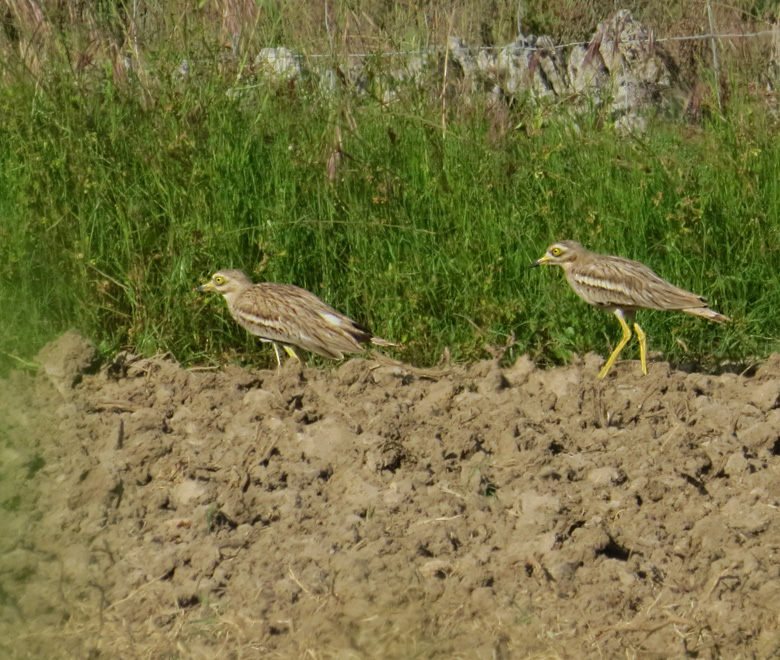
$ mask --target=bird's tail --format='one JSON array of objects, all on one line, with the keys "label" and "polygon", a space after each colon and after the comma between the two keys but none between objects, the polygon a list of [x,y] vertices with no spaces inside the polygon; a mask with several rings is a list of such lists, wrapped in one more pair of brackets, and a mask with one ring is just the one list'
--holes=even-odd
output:
[{"label": "bird's tail", "polygon": [[714,322],[720,323],[732,321],[729,317],[719,313],[707,307],[699,307],[695,308],[687,308],[680,310],[689,314],[702,317]]},{"label": "bird's tail", "polygon": [[391,342],[385,339],[379,337],[373,336],[371,339],[371,343],[378,346],[388,347],[392,347],[400,349],[405,348],[400,344]]}]

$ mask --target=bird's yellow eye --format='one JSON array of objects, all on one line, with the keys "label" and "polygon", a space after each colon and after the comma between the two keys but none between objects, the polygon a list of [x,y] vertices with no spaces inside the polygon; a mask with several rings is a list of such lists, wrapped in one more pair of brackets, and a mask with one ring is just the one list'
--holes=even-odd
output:
[{"label": "bird's yellow eye", "polygon": [[551,252],[552,256],[556,257],[561,255],[560,254],[562,253],[562,249],[559,247],[553,247],[550,252]]},{"label": "bird's yellow eye", "polygon": [[221,275],[214,275],[213,280],[214,284],[219,285],[223,285],[225,282],[225,278]]}]

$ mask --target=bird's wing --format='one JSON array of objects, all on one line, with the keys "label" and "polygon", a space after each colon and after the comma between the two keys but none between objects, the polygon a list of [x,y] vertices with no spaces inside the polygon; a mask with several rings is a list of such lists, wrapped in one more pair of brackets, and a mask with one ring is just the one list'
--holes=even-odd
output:
[{"label": "bird's wing", "polygon": [[662,278],[645,265],[635,261],[618,257],[600,257],[599,259],[570,269],[567,273],[567,278],[573,289],[588,302],[598,306],[624,308],[641,308],[665,310],[676,310],[706,306],[704,299],[692,293],[675,286]]},{"label": "bird's wing", "polygon": [[312,293],[293,285],[272,283],[260,283],[249,289],[234,302],[231,311],[238,322],[253,334],[265,339],[293,345],[332,358],[342,358],[343,354],[363,351],[361,343],[370,341],[371,335],[358,326],[350,319],[329,306]]}]

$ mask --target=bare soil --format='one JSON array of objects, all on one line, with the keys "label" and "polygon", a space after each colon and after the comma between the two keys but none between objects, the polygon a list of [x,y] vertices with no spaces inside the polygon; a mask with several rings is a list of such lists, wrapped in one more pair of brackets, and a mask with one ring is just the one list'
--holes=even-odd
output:
[{"label": "bare soil", "polygon": [[655,361],[644,378],[635,362],[621,362],[604,382],[594,378],[603,359],[590,355],[567,367],[541,371],[525,357],[503,370],[493,360],[427,374],[359,358],[322,370],[288,362],[278,371],[184,369],[174,361],[121,354],[108,364],[95,365],[92,346],[70,332],[42,351],[38,376],[16,373],[0,385],[0,655],[15,658],[722,658],[780,658],[780,356],[775,355],[750,375],[686,373]]}]

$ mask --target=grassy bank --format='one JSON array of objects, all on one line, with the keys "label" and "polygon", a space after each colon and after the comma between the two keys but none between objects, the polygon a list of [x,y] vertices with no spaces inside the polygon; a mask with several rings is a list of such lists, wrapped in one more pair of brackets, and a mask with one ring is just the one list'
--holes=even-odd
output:
[{"label": "grassy bank", "polygon": [[400,90],[400,101],[388,104],[344,91],[327,98],[314,89],[251,79],[238,82],[215,63],[196,66],[190,79],[177,77],[174,57],[149,80],[117,84],[116,76],[32,75],[20,69],[6,69],[0,95],[0,371],[14,367],[63,330],[75,326],[108,353],[127,346],[146,354],[169,351],[184,363],[230,359],[269,363],[274,356],[231,322],[221,299],[200,297],[191,290],[219,268],[240,267],[257,279],[291,282],[310,289],[382,336],[405,344],[404,360],[429,365],[448,347],[456,360],[486,357],[485,345],[503,347],[514,334],[510,355],[526,352],[550,364],[593,349],[605,355],[619,335],[618,323],[575,298],[558,271],[528,269],[554,240],[573,237],[592,249],[641,259],[669,280],[706,296],[715,308],[735,318],[727,327],[680,315],[655,313],[639,315],[651,347],[673,360],[748,361],[778,349],[780,293],[779,147],[775,124],[761,102],[733,94],[726,118],[711,117],[699,128],[656,123],[643,138],[616,137],[597,113],[572,120],[555,118],[565,110],[517,105],[510,109],[449,101],[443,129],[441,100],[414,89]]},{"label": "grassy bank", "polygon": [[614,342],[618,324],[576,299],[556,271],[531,271],[528,266],[555,239],[574,237],[591,248],[642,259],[670,280],[708,296],[715,307],[736,319],[732,327],[716,327],[679,315],[647,313],[643,321],[654,348],[674,359],[746,359],[776,350],[780,330],[779,231],[778,144],[761,113],[716,120],[696,131],[657,127],[641,140],[621,138],[581,120],[579,133],[567,122],[538,129],[523,121],[497,129],[498,118],[485,108],[453,109],[445,136],[435,106],[411,94],[405,103],[385,107],[374,101],[343,98],[331,104],[305,94],[260,85],[231,100],[217,79],[171,89],[148,109],[105,88],[84,95],[16,86],[0,102],[0,212],[3,218],[0,350],[5,364],[26,356],[67,327],[76,327],[109,352],[127,345],[145,353],[170,351],[182,361],[219,359],[251,350],[253,360],[268,357],[230,321],[220,300],[200,298],[190,290],[217,268],[239,266],[258,278],[300,284],[372,327],[380,335],[407,343],[406,359],[429,364],[448,346],[457,360],[484,356],[483,344],[500,345],[514,332],[517,350],[548,360],[566,360],[572,351],[607,350],[606,332]]}]

